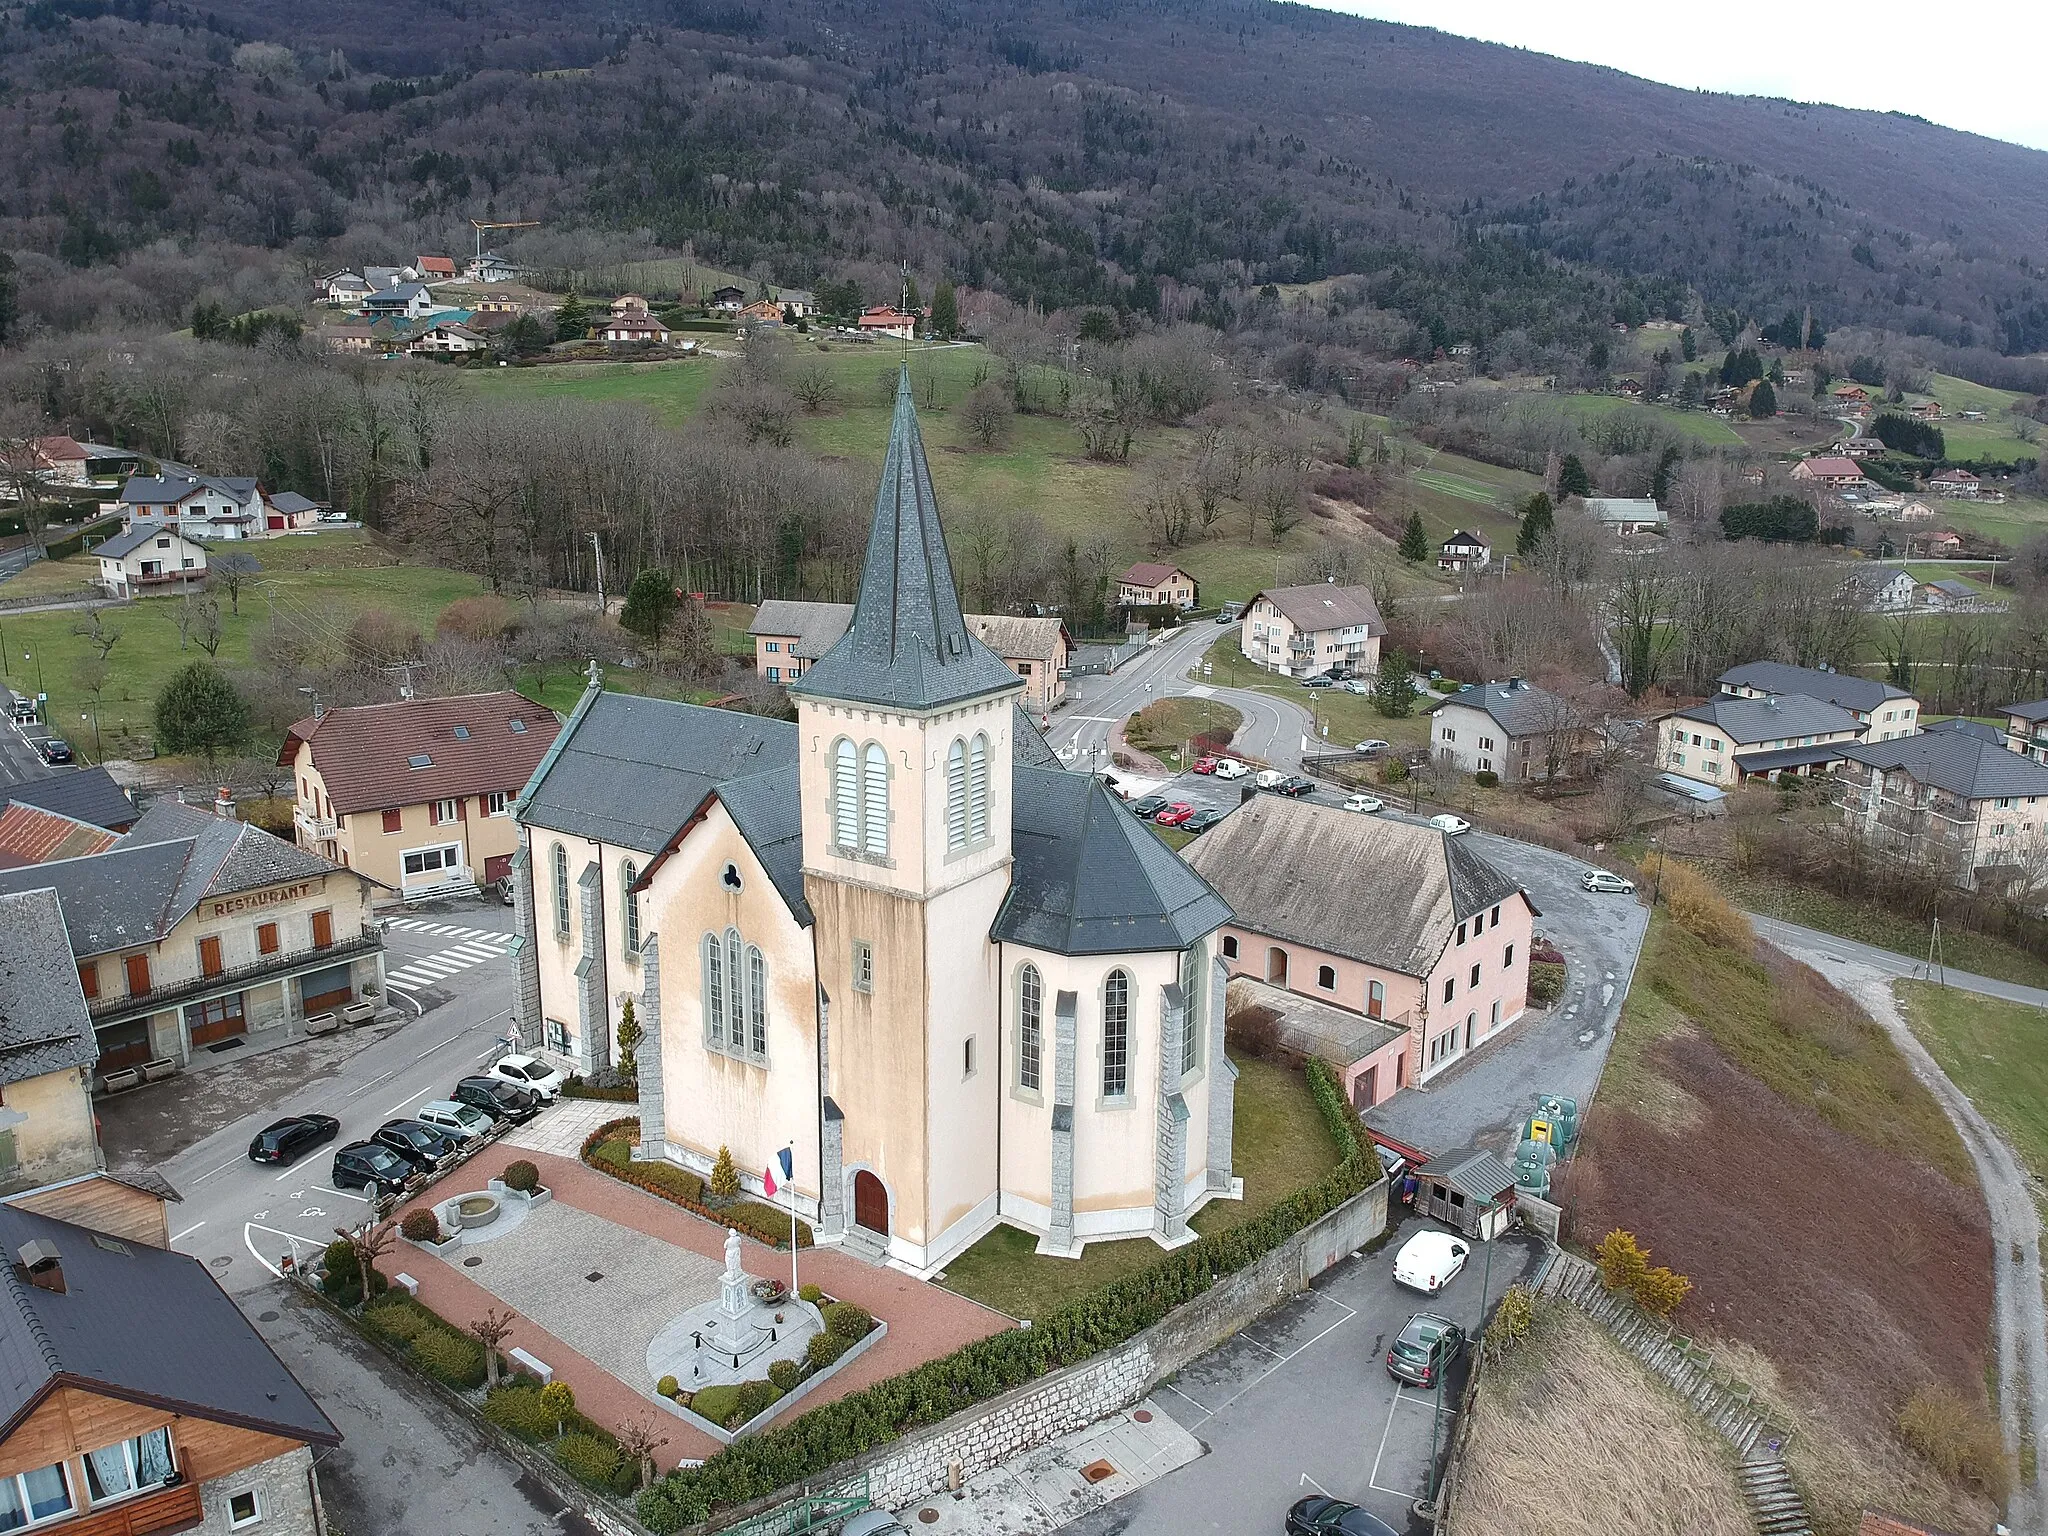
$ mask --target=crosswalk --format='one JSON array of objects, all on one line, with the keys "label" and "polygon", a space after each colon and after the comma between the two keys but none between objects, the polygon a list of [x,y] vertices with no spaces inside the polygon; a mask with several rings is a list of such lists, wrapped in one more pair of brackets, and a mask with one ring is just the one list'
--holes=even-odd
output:
[{"label": "crosswalk", "polygon": [[386,984],[397,991],[415,992],[429,988],[469,968],[509,954],[512,935],[503,931],[478,929],[455,925],[433,923],[413,918],[388,918],[387,927],[443,937],[456,941],[430,955],[387,969]]}]

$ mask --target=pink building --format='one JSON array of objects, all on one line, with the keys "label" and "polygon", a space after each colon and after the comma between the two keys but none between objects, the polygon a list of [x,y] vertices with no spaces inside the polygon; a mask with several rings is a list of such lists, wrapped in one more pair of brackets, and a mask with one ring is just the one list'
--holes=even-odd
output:
[{"label": "pink building", "polygon": [[1262,794],[1189,846],[1185,857],[1230,904],[1235,918],[1220,931],[1220,952],[1230,972],[1396,1029],[1383,1041],[1362,1032],[1350,1037],[1365,1052],[1348,1061],[1318,1050],[1342,1074],[1351,1101],[1362,1110],[1433,1076],[1499,1037],[1526,1009],[1529,952],[1536,909],[1524,889],[1484,859],[1468,841],[1433,828]]}]

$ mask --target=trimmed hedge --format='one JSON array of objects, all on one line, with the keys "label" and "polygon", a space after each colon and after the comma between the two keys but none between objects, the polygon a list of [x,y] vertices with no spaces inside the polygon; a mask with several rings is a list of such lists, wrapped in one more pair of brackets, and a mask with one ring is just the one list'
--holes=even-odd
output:
[{"label": "trimmed hedge", "polygon": [[835,1302],[822,1307],[822,1316],[828,1331],[849,1342],[856,1342],[867,1335],[874,1326],[873,1317],[863,1308],[851,1302]]},{"label": "trimmed hedge", "polygon": [[540,1187],[538,1168],[531,1160],[521,1159],[508,1163],[502,1175],[502,1181],[508,1189],[519,1192],[531,1193]]},{"label": "trimmed hedge", "polygon": [[504,1384],[490,1393],[483,1406],[483,1414],[488,1421],[529,1442],[538,1443],[548,1440],[556,1433],[557,1421],[555,1415],[542,1407],[538,1387],[524,1384]]},{"label": "trimmed hedge", "polygon": [[821,1371],[835,1364],[851,1346],[851,1342],[837,1333],[827,1332],[812,1336],[806,1343],[806,1358],[813,1370]]},{"label": "trimmed hedge", "polygon": [[438,1217],[431,1208],[422,1207],[407,1212],[401,1223],[401,1234],[409,1240],[420,1243],[439,1243],[442,1236]]},{"label": "trimmed hedge", "polygon": [[413,1298],[402,1293],[386,1293],[364,1310],[363,1323],[371,1332],[403,1348],[409,1362],[422,1373],[460,1390],[470,1390],[482,1385],[487,1376],[484,1347],[478,1339],[450,1323]]},{"label": "trimmed hedge", "polygon": [[550,1448],[553,1458],[582,1484],[601,1492],[613,1491],[623,1460],[618,1445],[586,1433],[572,1432],[562,1436]]},{"label": "trimmed hedge", "polygon": [[1030,1329],[1012,1329],[969,1344],[955,1353],[811,1410],[728,1447],[697,1467],[675,1470],[639,1496],[639,1519],[658,1536],[666,1536],[707,1518],[712,1510],[754,1500],[794,1483],[820,1478],[834,1465],[1123,1342],[1213,1286],[1217,1279],[1240,1270],[1385,1177],[1377,1157],[1365,1143],[1334,1076],[1323,1063],[1311,1059],[1305,1069],[1314,1102],[1343,1153],[1341,1164],[1316,1181],[1233,1229],[1206,1236],[1037,1320]]},{"label": "trimmed hedge", "polygon": [[[604,1123],[586,1139],[581,1159],[593,1168],[773,1247],[787,1248],[790,1226],[789,1212],[746,1199],[714,1207],[706,1202],[704,1181],[692,1172],[665,1162],[633,1163],[630,1145],[616,1134],[625,1127],[638,1128],[638,1118],[628,1117]],[[797,1221],[798,1248],[812,1247],[814,1234],[808,1223]]]},{"label": "trimmed hedge", "polygon": [[638,1084],[625,1084],[613,1086],[594,1084],[578,1075],[572,1075],[565,1080],[561,1092],[562,1096],[568,1098],[625,1103],[637,1103],[639,1096]]}]

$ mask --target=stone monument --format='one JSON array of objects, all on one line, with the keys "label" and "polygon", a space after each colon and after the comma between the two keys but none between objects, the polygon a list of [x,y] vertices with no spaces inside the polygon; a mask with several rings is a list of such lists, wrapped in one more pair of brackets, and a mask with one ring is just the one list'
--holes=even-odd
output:
[{"label": "stone monument", "polygon": [[725,1264],[717,1316],[713,1319],[709,1337],[712,1348],[720,1354],[744,1356],[752,1352],[764,1332],[755,1314],[761,1310],[750,1296],[750,1280],[741,1265],[741,1238],[735,1229],[729,1228],[724,1246]]}]

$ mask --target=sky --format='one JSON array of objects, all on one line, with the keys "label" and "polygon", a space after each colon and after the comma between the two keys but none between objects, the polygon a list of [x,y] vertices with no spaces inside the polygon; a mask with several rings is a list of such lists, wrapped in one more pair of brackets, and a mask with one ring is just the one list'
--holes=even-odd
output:
[{"label": "sky", "polygon": [[2040,0],[1973,0],[1964,26],[1949,7],[1920,0],[1880,0],[1852,7],[1820,0],[1776,0],[1763,6],[1698,7],[1662,0],[1312,0],[1323,8],[1422,26],[1612,68],[1670,85],[1910,113],[1944,125],[2048,151],[2048,95],[2037,73],[2048,54],[2048,5]]}]

